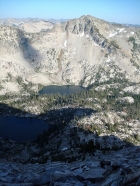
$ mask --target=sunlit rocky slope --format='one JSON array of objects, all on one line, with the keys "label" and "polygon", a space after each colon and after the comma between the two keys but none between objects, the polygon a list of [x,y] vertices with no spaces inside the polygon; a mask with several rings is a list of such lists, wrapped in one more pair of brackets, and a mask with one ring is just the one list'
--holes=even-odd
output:
[{"label": "sunlit rocky slope", "polygon": [[0,67],[1,71],[0,76],[0,94],[10,91],[14,91],[18,92],[22,90],[24,84],[29,84],[29,82],[46,85],[49,84],[73,84],[87,86],[92,84],[96,81],[103,82],[113,78],[117,78],[122,79],[126,78],[131,81],[138,82],[140,81],[140,73],[139,69],[140,63],[140,28],[129,27],[119,24],[112,24],[102,20],[89,16],[83,16],[77,19],[71,20],[61,23],[57,23],[45,22],[42,20],[35,21],[29,20],[23,24],[16,24],[16,26],[9,21],[10,23],[5,26],[1,23],[0,30]]}]

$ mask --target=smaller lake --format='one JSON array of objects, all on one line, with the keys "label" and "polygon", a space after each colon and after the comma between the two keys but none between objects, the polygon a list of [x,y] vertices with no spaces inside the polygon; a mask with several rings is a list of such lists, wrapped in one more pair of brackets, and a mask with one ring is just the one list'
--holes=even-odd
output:
[{"label": "smaller lake", "polygon": [[55,94],[60,93],[62,95],[66,94],[67,95],[68,95],[72,94],[82,91],[87,89],[80,86],[61,86],[51,85],[49,86],[42,87],[44,88],[40,90],[39,93],[40,94]]},{"label": "smaller lake", "polygon": [[19,142],[23,142],[35,140],[39,134],[42,134],[44,130],[48,130],[49,128],[48,124],[45,121],[37,119],[38,118],[20,118],[12,116],[7,117],[5,116],[0,116],[0,137],[5,138],[6,138]]}]

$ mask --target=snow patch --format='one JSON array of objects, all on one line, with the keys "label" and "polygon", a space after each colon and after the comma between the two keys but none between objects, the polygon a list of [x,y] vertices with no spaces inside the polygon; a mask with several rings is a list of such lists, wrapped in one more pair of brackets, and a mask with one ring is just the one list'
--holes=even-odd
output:
[{"label": "snow patch", "polygon": [[61,150],[64,151],[69,150],[67,149],[69,148],[65,147]]},{"label": "snow patch", "polygon": [[131,32],[132,36],[134,33],[135,32]]},{"label": "snow patch", "polygon": [[84,32],[83,31],[80,35],[80,37],[83,37],[84,36]]},{"label": "snow patch", "polygon": [[109,38],[114,36],[118,33],[116,32],[114,33],[110,33],[108,37]]},{"label": "snow patch", "polygon": [[67,40],[65,40],[64,45],[66,48],[67,46]]},{"label": "snow patch", "polygon": [[94,44],[95,46],[99,46],[95,43]]},{"label": "snow patch", "polygon": [[106,62],[110,62],[111,61],[109,57],[106,61]]},{"label": "snow patch", "polygon": [[120,34],[123,30],[124,32],[124,28],[117,28],[117,31],[118,29]]}]

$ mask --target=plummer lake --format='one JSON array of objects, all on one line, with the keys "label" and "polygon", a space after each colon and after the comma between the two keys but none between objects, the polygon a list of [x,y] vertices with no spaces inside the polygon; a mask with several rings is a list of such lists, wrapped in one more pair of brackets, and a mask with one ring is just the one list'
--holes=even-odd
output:
[{"label": "plummer lake", "polygon": [[67,95],[76,93],[87,89],[80,86],[61,86],[51,85],[49,86],[42,87],[44,88],[40,90],[39,93],[40,94],[54,94],[58,93],[63,94],[61,95],[67,94]]},{"label": "plummer lake", "polygon": [[35,140],[39,134],[42,134],[44,130],[48,130],[49,126],[45,121],[34,118],[19,118],[12,116],[7,117],[5,116],[0,116],[0,137],[5,138],[6,138],[19,142],[23,142]]}]

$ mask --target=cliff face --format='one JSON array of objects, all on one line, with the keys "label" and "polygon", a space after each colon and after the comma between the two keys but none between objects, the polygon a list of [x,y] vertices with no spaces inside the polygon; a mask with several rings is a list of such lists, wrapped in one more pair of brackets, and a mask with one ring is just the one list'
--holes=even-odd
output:
[{"label": "cliff face", "polygon": [[[139,70],[140,62],[140,29],[133,27],[127,27],[123,25],[112,24],[90,16],[83,16],[78,19],[70,20],[66,22],[57,24],[46,23],[44,29],[42,21],[34,22],[30,21],[31,25],[30,29],[23,29],[22,25],[10,26],[0,26],[0,65],[2,73],[1,72],[0,76],[3,81],[7,79],[9,74],[16,78],[20,76],[23,80],[35,83],[48,84],[56,83],[59,84],[73,84],[87,86],[97,81],[102,82],[109,80],[111,78],[127,78],[132,81],[136,82],[140,82],[140,74]],[[24,27],[28,26],[29,22],[25,22]],[[35,24],[34,30],[32,29],[34,24]]]}]

